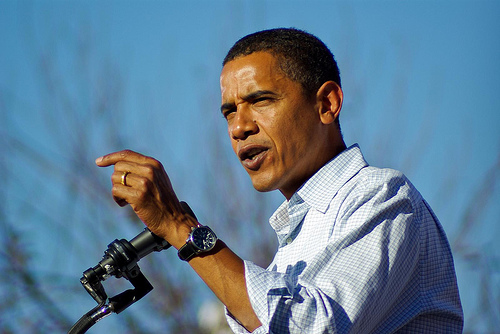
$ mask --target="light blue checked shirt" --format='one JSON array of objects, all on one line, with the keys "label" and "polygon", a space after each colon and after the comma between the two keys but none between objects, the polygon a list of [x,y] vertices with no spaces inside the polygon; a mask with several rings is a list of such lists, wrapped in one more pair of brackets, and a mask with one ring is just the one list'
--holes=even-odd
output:
[{"label": "light blue checked shirt", "polygon": [[[358,146],[354,145],[337,156],[314,175],[287,201],[280,206],[269,220],[278,237],[279,247],[274,259],[267,270],[245,260],[246,283],[252,306],[262,324],[254,333],[462,333],[463,317],[451,252],[446,236],[440,224],[428,205],[406,177],[398,171],[367,166]],[[228,313],[228,322],[234,333],[249,333]]]}]

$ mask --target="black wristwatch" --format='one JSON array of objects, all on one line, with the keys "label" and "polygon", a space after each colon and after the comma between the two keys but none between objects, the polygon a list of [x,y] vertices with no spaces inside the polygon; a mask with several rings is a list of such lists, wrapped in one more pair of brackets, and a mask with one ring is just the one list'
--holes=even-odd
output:
[{"label": "black wristwatch", "polygon": [[190,233],[185,245],[182,246],[178,251],[178,255],[181,260],[188,261],[193,257],[199,254],[208,252],[213,249],[218,239],[215,233],[207,226],[203,226],[199,224],[198,226],[192,228],[191,233]]}]

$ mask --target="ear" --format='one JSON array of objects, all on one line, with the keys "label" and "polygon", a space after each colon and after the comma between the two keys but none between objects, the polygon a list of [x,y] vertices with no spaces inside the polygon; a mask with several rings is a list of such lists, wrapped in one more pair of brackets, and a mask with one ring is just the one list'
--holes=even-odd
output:
[{"label": "ear", "polygon": [[336,83],[332,81],[327,81],[320,87],[318,91],[316,96],[318,105],[318,110],[321,122],[324,124],[331,124],[337,120],[342,106],[343,98],[343,93],[341,87]]}]

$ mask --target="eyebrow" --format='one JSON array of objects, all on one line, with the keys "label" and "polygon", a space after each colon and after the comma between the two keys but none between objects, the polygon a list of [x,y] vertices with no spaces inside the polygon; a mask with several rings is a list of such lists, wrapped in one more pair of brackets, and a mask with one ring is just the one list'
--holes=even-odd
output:
[{"label": "eyebrow", "polygon": [[[252,92],[242,97],[242,100],[246,102],[255,100],[264,95],[269,95],[276,96],[278,95],[274,92],[269,90],[259,90]],[[230,103],[225,103],[221,105],[221,109],[220,107],[222,113],[235,107],[235,103],[229,102]]]}]

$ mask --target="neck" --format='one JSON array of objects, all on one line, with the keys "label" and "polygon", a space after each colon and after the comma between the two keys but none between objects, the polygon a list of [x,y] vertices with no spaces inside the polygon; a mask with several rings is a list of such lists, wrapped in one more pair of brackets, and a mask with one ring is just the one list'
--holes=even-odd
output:
[{"label": "neck", "polygon": [[308,175],[301,181],[297,183],[294,187],[287,189],[279,188],[280,192],[284,195],[287,200],[289,200],[297,190],[301,188],[303,184],[309,180],[312,176],[326,164],[347,148],[342,138],[338,141],[336,141],[336,145],[329,145],[329,148],[325,149],[324,153],[322,158],[318,160],[318,162]]}]

